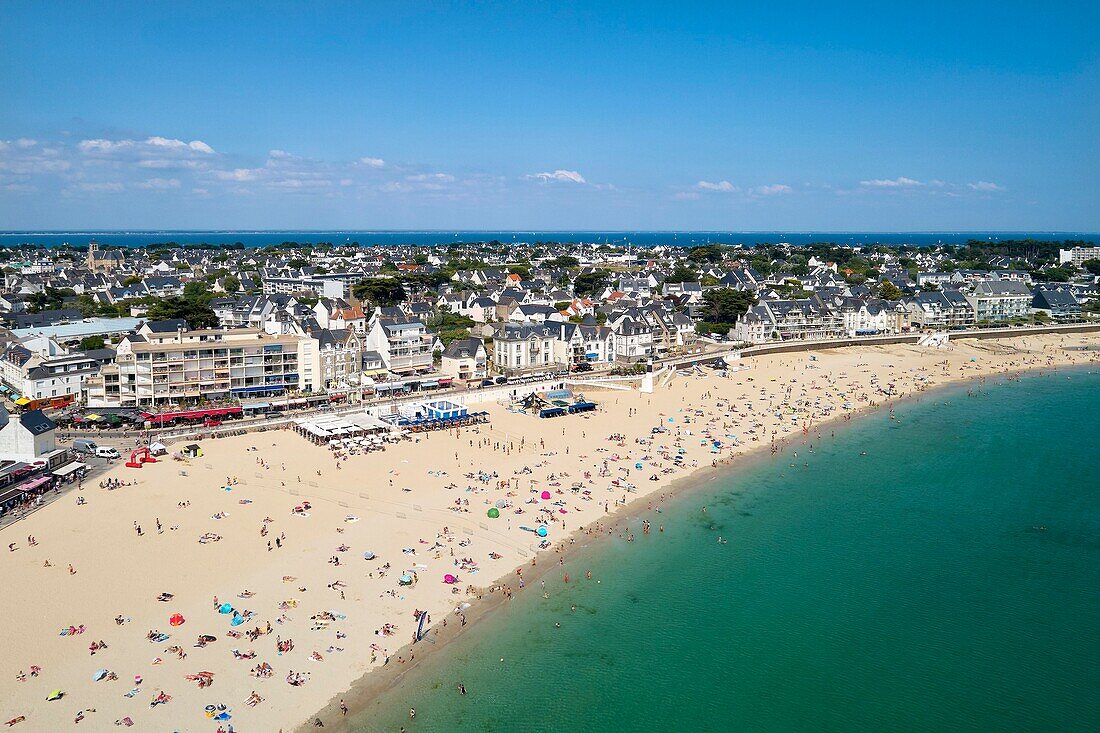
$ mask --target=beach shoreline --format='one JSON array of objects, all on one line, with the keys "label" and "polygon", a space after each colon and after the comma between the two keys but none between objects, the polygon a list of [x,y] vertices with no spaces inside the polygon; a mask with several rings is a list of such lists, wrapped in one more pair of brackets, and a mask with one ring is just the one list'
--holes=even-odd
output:
[{"label": "beach shoreline", "polygon": [[[0,664],[0,715],[25,715],[37,725],[58,728],[77,704],[110,721],[131,716],[135,723],[163,727],[166,715],[181,732],[203,731],[203,707],[225,705],[239,730],[307,730],[318,716],[328,728],[347,729],[338,704],[344,699],[355,719],[421,665],[436,659],[463,628],[453,609],[466,603],[467,627],[479,627],[507,602],[500,585],[516,593],[519,567],[527,586],[549,576],[556,565],[603,549],[602,535],[616,537],[652,508],[769,458],[772,440],[789,450],[847,421],[968,380],[1015,375],[1065,364],[1097,364],[1098,351],[1067,352],[1063,347],[1100,342],[1096,335],[1022,337],[1011,342],[954,342],[945,350],[896,345],[753,357],[724,379],[711,369],[679,373],[655,392],[593,391],[599,411],[547,421],[493,403],[491,424],[415,435],[380,452],[341,455],[284,429],[205,442],[203,456],[188,463],[163,461],[138,471],[118,466],[109,475],[132,484],[114,491],[85,485],[80,503],[67,496],[0,533],[15,546],[0,568],[0,581],[13,590],[0,600],[0,612],[12,619],[0,643],[9,652]],[[137,680],[138,700],[122,694],[129,684],[90,681],[97,668]],[[248,620],[239,629],[260,631],[243,639],[211,603],[214,598]],[[431,614],[424,639],[412,646],[414,609]],[[218,682],[208,690],[183,681],[200,670],[214,673]],[[56,687],[67,691],[65,706],[40,701]],[[159,689],[176,698],[164,708],[146,704]],[[74,640],[56,630],[87,625],[88,636]],[[221,640],[195,649],[189,640],[203,632]],[[548,551],[536,551],[540,526],[549,528]],[[172,641],[149,640],[143,632],[160,628]],[[20,678],[29,665],[43,669],[39,679]],[[48,604],[44,598],[80,598],[80,604]],[[187,619],[182,629],[166,627],[173,613]],[[253,664],[274,666],[274,674],[257,676]],[[298,648],[275,649],[277,639],[293,640]],[[93,634],[108,647],[86,650]],[[397,582],[403,573],[420,576],[411,585]],[[253,690],[261,702],[243,705]]]},{"label": "beach shoreline", "polygon": [[[366,673],[295,729],[295,733],[304,733],[315,728],[313,721],[318,718],[337,733],[350,733],[357,719],[384,702],[384,696],[414,672],[436,660],[464,633],[495,618],[495,614],[512,600],[499,592],[484,592],[463,611],[467,624],[451,623],[444,629],[435,621],[419,643],[410,642],[396,651],[392,657],[416,657],[400,664],[392,662]],[[661,493],[665,502],[680,501],[714,481],[730,477],[733,473],[776,458],[789,448],[800,447],[821,438],[824,430],[855,426],[886,408],[891,411],[897,407],[992,378],[1011,379],[1046,372],[1070,372],[1094,368],[1094,364],[1057,363],[954,376],[917,391],[890,397],[881,403],[862,406],[853,411],[837,414],[816,424],[811,432],[789,436],[776,442],[779,452],[771,452],[771,443],[762,443],[747,451],[718,459],[716,466],[702,466],[670,482]],[[601,531],[590,535],[583,527],[575,528],[568,537],[539,554],[552,560],[560,558],[563,563],[573,563],[587,553],[599,552],[605,544],[617,539],[618,531],[653,511],[651,492],[637,495],[627,505],[619,507],[600,524]],[[560,568],[552,561],[524,567],[525,588],[515,589],[515,593],[524,592]],[[516,575],[514,569],[496,579],[489,587],[494,589]],[[350,719],[341,715],[342,702],[357,712]]]}]

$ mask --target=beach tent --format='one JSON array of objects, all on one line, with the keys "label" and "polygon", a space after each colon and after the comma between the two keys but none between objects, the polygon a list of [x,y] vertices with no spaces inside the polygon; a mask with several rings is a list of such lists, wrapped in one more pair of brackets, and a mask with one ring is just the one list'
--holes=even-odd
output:
[{"label": "beach tent", "polygon": [[148,446],[151,453],[155,455],[162,455],[167,453],[167,447],[163,443],[157,442],[153,442]]},{"label": "beach tent", "polygon": [[551,492],[543,490],[540,495],[543,500],[548,500],[552,497],[550,493]]},{"label": "beach tent", "polygon": [[449,573],[444,575],[443,582],[447,584],[453,584],[457,582],[457,577],[454,575]]},{"label": "beach tent", "polygon": [[49,693],[45,699],[48,701],[53,701],[61,699],[65,693],[60,689],[55,689]]},{"label": "beach tent", "polygon": [[376,557],[375,553],[369,551],[365,551],[363,555],[364,560],[372,560]]},{"label": "beach tent", "polygon": [[488,510],[487,515],[490,518],[499,518],[500,514],[499,509],[493,507]]},{"label": "beach tent", "polygon": [[228,603],[223,603],[219,608],[219,613],[224,614],[228,614],[233,611],[233,607]]},{"label": "beach tent", "polygon": [[94,673],[92,677],[93,681],[99,681],[103,679],[107,676],[108,672],[106,669],[99,669]]},{"label": "beach tent", "polygon": [[546,537],[548,534],[548,529],[544,526],[539,526],[537,530],[536,529],[536,534],[541,537]]}]

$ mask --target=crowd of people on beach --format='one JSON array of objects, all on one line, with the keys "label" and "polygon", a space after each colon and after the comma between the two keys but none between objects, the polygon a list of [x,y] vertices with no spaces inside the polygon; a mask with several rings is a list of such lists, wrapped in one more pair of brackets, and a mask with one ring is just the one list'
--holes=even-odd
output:
[{"label": "crowd of people on beach", "polygon": [[[151,543],[189,554],[191,568],[230,562],[248,576],[213,596],[198,593],[211,585],[203,579],[163,577],[141,603],[118,604],[101,620],[67,615],[57,636],[95,639],[75,650],[74,660],[87,649],[103,673],[91,689],[61,696],[76,724],[103,709],[121,725],[143,724],[165,707],[177,721],[199,713],[185,711],[179,701],[209,700],[208,715],[257,715],[272,708],[293,716],[297,696],[332,695],[311,681],[311,672],[357,659],[369,666],[401,670],[423,657],[424,638],[442,639],[465,627],[472,602],[505,603],[533,586],[547,600],[565,584],[601,583],[587,567],[574,568],[568,558],[578,539],[605,537],[626,543],[656,541],[667,534],[661,512],[680,488],[672,481],[706,467],[716,468],[756,446],[794,462],[832,432],[826,422],[913,395],[944,381],[992,371],[982,362],[945,351],[943,358],[910,363],[870,351],[856,360],[794,354],[777,357],[768,372],[751,368],[728,373],[694,372],[675,376],[659,395],[609,393],[599,410],[550,427],[530,416],[508,415],[497,421],[423,435],[417,462],[393,460],[384,471],[360,472],[359,467],[381,465],[381,455],[348,455],[338,475],[327,450],[305,445],[310,464],[284,452],[288,443],[250,444],[217,464],[226,480],[192,478],[96,532],[101,540],[153,552]],[[33,551],[37,572],[53,573],[51,537],[38,530],[23,542],[5,541],[13,559]],[[37,657],[11,664],[20,690],[50,691],[43,676],[61,666]],[[1055,364],[1053,353],[1026,351],[997,354],[998,374]],[[141,483],[113,476],[99,483],[101,491],[154,490],[164,465],[144,468]],[[244,451],[253,454],[257,480],[234,477]],[[148,708],[111,709],[100,691],[114,689],[113,706],[148,699]],[[378,550],[389,524],[397,536],[389,553]],[[217,708],[230,690],[242,709]],[[15,709],[10,726],[26,722],[31,711]],[[57,558],[76,576],[76,555]],[[542,432],[522,432],[525,418]],[[456,695],[467,694],[465,681],[456,681]],[[95,489],[82,487],[78,495],[95,497]],[[556,629],[570,622],[565,615],[553,622]],[[134,653],[134,641],[149,655]],[[351,708],[341,699],[340,716]]]}]

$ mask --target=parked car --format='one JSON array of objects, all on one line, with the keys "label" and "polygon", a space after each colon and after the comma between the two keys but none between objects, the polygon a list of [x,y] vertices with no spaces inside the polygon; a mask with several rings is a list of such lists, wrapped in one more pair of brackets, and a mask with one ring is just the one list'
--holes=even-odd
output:
[{"label": "parked car", "polygon": [[581,362],[575,365],[575,371],[580,372],[590,372],[593,368],[591,364],[587,362]]},{"label": "parked car", "polygon": [[97,457],[112,460],[117,459],[121,457],[117,449],[113,447],[105,446],[99,446],[95,449],[94,454]]}]

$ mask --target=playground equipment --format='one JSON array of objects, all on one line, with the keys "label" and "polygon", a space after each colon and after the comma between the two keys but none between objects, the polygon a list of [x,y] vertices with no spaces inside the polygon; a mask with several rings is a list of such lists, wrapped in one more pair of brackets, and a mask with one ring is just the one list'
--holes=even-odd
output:
[{"label": "playground equipment", "polygon": [[142,468],[144,463],[154,463],[158,461],[152,454],[148,446],[144,446],[134,450],[130,455],[130,459],[125,465],[132,468]]}]

